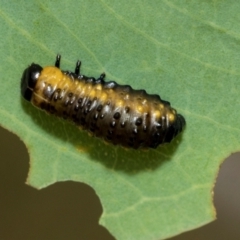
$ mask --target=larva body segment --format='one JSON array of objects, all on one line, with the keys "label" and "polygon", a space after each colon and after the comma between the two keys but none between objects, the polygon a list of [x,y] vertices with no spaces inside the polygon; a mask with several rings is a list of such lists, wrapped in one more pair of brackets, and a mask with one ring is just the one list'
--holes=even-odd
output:
[{"label": "larva body segment", "polygon": [[72,121],[77,125],[92,132],[95,136],[100,137],[115,144],[133,148],[155,148],[160,144],[171,141],[177,134],[181,132],[185,125],[185,121],[182,115],[177,114],[176,110],[171,107],[169,102],[163,100],[157,95],[153,95],[147,94],[145,90],[134,90],[128,85],[120,85],[113,81],[107,82],[104,81],[105,74],[103,74],[97,79],[79,74],[81,62],[77,61],[75,72],[63,71],[59,70],[60,62],[60,55],[57,55],[55,66],[42,68],[42,67],[34,63],[24,71],[21,82],[21,89],[23,97],[35,106],[48,112]]}]

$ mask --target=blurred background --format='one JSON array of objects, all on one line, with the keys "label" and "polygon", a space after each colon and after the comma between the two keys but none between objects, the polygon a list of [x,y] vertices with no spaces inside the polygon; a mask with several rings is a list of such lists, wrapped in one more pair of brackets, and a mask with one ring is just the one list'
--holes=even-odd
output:
[{"label": "blurred background", "polygon": [[[98,240],[111,240],[115,239],[107,230],[97,223],[102,213],[102,208],[98,197],[92,188],[84,184],[72,182],[65,182],[55,184],[39,191],[24,184],[27,176],[29,165],[29,157],[25,145],[20,141],[18,137],[2,128],[0,128],[0,229],[0,240],[26,240],[31,239],[38,240],[42,239],[49,240],[58,239],[81,240],[85,239]],[[240,152],[232,155],[222,164],[217,180],[215,188],[214,201],[217,212],[217,220],[198,229],[170,238],[173,240],[240,240],[240,234]]]}]

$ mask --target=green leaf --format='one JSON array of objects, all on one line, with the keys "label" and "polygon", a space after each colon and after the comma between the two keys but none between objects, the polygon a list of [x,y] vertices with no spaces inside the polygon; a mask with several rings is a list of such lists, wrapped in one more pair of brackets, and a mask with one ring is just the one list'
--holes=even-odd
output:
[{"label": "green leaf", "polygon": [[[100,198],[103,206],[103,214],[100,221],[117,239],[163,239],[202,225],[211,221],[216,217],[212,201],[212,190],[220,163],[232,152],[239,151],[240,122],[239,117],[240,98],[239,69],[239,18],[240,4],[236,1],[166,1],[124,1],[103,0],[95,1],[24,1],[7,1],[3,0],[0,9],[1,51],[0,124],[18,135],[28,147],[30,156],[30,170],[27,183],[40,189],[56,182],[69,180],[83,182],[93,187]],[[29,63],[36,62],[43,66],[53,65],[56,53],[62,54],[62,68],[72,70],[78,57],[83,61],[82,71],[84,75],[98,77],[100,73],[105,72],[108,80],[114,80],[121,84],[130,84],[136,89],[146,89],[148,93],[160,94],[162,98],[169,101],[186,118],[187,126],[183,134],[179,136],[169,145],[165,145],[155,150],[144,151],[128,150],[117,146],[107,145],[101,140],[91,137],[85,132],[78,130],[72,124],[48,115],[35,108],[20,97],[20,79],[23,71]]]}]

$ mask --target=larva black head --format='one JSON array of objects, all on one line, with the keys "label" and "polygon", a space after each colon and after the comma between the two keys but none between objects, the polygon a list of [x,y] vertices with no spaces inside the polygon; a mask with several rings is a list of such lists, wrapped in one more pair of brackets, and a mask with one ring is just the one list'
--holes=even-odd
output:
[{"label": "larva black head", "polygon": [[43,68],[40,65],[32,63],[29,67],[24,70],[21,80],[21,93],[24,99],[25,99],[28,101],[30,101],[32,96],[32,93],[37,81],[40,74]]},{"label": "larva black head", "polygon": [[184,118],[181,114],[177,114],[177,116],[176,120],[173,125],[170,126],[167,132],[167,134],[165,138],[166,143],[167,142],[171,142],[171,141],[177,134],[181,133],[184,128],[186,124],[186,122]]}]

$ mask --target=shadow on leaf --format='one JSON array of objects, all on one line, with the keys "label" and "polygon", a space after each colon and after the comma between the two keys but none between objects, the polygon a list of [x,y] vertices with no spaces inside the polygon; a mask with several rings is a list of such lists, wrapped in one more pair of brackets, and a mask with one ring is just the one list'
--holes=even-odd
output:
[{"label": "shadow on leaf", "polygon": [[170,143],[172,144],[165,144],[155,149],[140,149],[136,150],[136,149],[125,148],[107,143],[101,139],[89,135],[87,131],[80,129],[69,121],[66,121],[52,115],[50,115],[36,108],[22,99],[22,105],[25,112],[32,117],[35,123],[48,133],[65,142],[70,142],[80,154],[87,154],[91,160],[100,162],[108,168],[117,171],[122,171],[129,174],[135,174],[141,171],[151,171],[159,167],[167,161],[171,160],[171,156],[173,155],[181,141],[181,134]]}]

